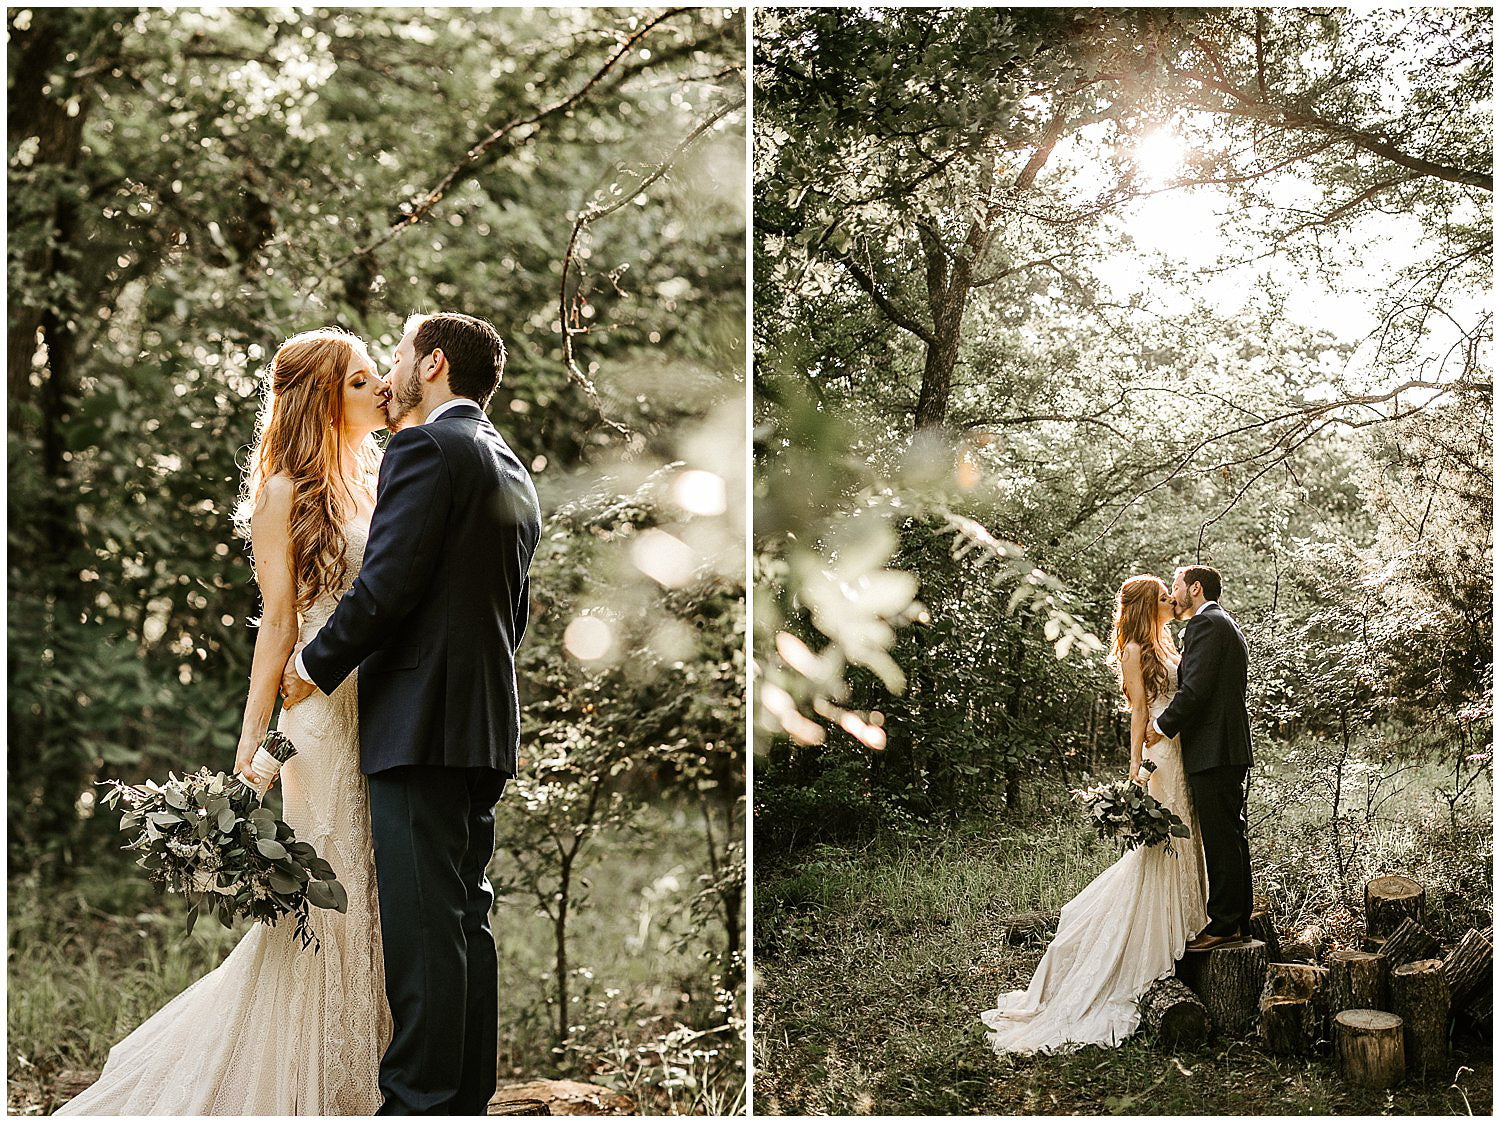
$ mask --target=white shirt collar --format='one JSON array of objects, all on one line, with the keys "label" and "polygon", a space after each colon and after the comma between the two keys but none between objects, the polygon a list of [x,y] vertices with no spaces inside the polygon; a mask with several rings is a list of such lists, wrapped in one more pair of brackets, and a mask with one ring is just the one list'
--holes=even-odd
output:
[{"label": "white shirt collar", "polygon": [[428,424],[435,420],[444,413],[461,405],[472,405],[479,409],[477,401],[463,397],[457,397],[441,404],[432,410],[423,423]]},{"label": "white shirt collar", "polygon": [[1195,616],[1200,613],[1206,608],[1211,605],[1216,605],[1219,603],[1215,600],[1208,600],[1196,610],[1194,614]]}]

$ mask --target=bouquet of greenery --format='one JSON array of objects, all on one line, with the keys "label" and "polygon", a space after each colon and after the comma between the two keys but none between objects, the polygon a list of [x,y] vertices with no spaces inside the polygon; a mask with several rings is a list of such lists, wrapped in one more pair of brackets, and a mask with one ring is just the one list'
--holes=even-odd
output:
[{"label": "bouquet of greenery", "polygon": [[[348,895],[331,866],[309,843],[297,840],[293,829],[260,803],[260,794],[241,778],[203,768],[180,779],[172,772],[164,785],[149,780],[139,787],[114,780],[100,782],[108,789],[102,800],[112,808],[124,805],[119,829],[132,835],[124,848],[141,852],[137,862],[157,884],[186,898],[191,905],[187,928],[190,933],[201,913],[212,912],[226,928],[242,915],[270,924],[288,913],[296,918],[296,932],[304,947],[318,945],[309,923],[309,906],[346,912]],[[278,731],[271,731],[257,751],[257,771],[267,770],[263,753],[272,756],[278,768],[296,752],[290,740]]]},{"label": "bouquet of greenery", "polygon": [[[1126,849],[1164,844],[1168,854],[1176,856],[1171,845],[1171,838],[1187,838],[1191,834],[1183,820],[1141,786],[1127,778],[1110,783],[1071,791],[1072,797],[1086,809],[1101,839],[1122,841]],[[1154,771],[1157,765],[1147,759],[1140,767],[1147,772]]]}]

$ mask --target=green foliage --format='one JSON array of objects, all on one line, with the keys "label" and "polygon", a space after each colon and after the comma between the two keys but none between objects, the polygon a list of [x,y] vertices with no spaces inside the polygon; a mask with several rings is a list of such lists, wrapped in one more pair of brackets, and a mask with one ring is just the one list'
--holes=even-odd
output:
[{"label": "green foliage", "polygon": [[[1081,805],[1101,839],[1123,844],[1126,851],[1144,846],[1165,845],[1169,854],[1173,853],[1172,838],[1190,838],[1191,831],[1177,814],[1132,780],[1127,779],[1071,791],[1072,798]],[[1148,759],[1141,763],[1141,772],[1154,772],[1157,766]]]},{"label": "green foliage", "polygon": [[[631,494],[612,493],[607,484],[559,509],[545,525],[532,589],[541,606],[536,633],[522,652],[522,670],[537,689],[522,716],[529,757],[512,787],[518,810],[497,822],[497,844],[507,857],[496,869],[499,891],[528,897],[553,923],[557,1047],[584,1028],[572,1022],[569,914],[588,903],[588,844],[602,833],[617,834],[664,792],[695,806],[703,826],[700,887],[689,903],[691,938],[701,946],[721,988],[732,996],[742,983],[744,866],[743,602],[738,582],[709,574],[677,589],[627,596],[609,582],[609,569],[621,565],[616,541],[653,542],[652,534],[694,538],[694,519],[683,519],[667,499],[670,470],[653,477]],[[608,635],[607,648],[585,662],[569,651],[568,631],[584,619]]]},{"label": "green foliage", "polygon": [[[594,906],[575,917],[575,1022],[588,1024],[574,1051],[560,1057],[551,1053],[550,923],[527,901],[497,900],[493,915],[502,985],[499,1010],[501,1080],[526,1080],[550,1073],[605,1084],[630,1094],[643,1112],[666,1114],[673,1099],[684,1108],[694,1094],[730,1102],[744,1095],[742,1034],[736,1029],[673,1046],[686,1034],[723,1026],[694,948],[678,950],[690,886],[682,871],[697,860],[698,832],[687,815],[657,806],[644,810],[631,830],[604,836],[588,874],[594,882]],[[58,1077],[65,1072],[97,1071],[113,1044],[223,959],[248,928],[243,920],[230,929],[200,924],[190,939],[182,939],[186,903],[159,895],[149,883],[112,868],[80,870],[72,886],[44,885],[28,875],[9,882],[9,1107],[12,1114],[44,1114],[57,1106]],[[694,1050],[719,1050],[709,1081],[694,1092],[660,1087],[672,1077],[666,1061],[686,1060],[704,1074],[705,1060],[686,1056]],[[582,1046],[619,1040],[620,1055],[594,1058]]]},{"label": "green foliage", "polygon": [[201,913],[212,912],[227,929],[238,916],[249,916],[262,923],[274,923],[288,914],[294,917],[295,931],[303,946],[318,949],[318,939],[309,922],[309,906],[347,912],[348,897],[331,864],[270,809],[261,804],[255,792],[244,782],[204,768],[179,779],[173,773],[164,784],[148,781],[140,787],[110,780],[101,802],[115,810],[124,802],[119,829],[130,836],[123,849],[140,853],[137,862],[162,889],[182,895],[190,904],[187,925],[189,935]]}]

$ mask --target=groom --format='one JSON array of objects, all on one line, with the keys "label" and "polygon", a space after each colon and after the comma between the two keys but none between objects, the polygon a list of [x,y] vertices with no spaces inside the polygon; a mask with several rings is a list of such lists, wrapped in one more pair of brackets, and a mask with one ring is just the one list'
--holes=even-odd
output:
[{"label": "groom", "polygon": [[456,312],[410,317],[395,353],[388,416],[393,433],[382,461],[366,553],[355,584],[317,635],[289,661],[282,683],[288,709],[318,689],[329,695],[358,666],[361,768],[368,777],[386,987],[395,1030],[380,1065],[381,1114],[483,1114],[496,1086],[497,968],[489,917],[492,893],[485,871],[493,850],[495,804],[517,767],[519,715],[514,659],[528,616],[528,570],[540,533],[538,502],[530,476],[484,413],[504,368],[504,346],[491,324]]},{"label": "groom", "polygon": [[1146,732],[1147,744],[1180,734],[1183,764],[1191,790],[1203,844],[1209,884],[1207,911],[1210,923],[1185,946],[1192,952],[1242,942],[1248,935],[1252,904],[1251,875],[1245,816],[1245,791],[1251,757],[1249,721],[1246,706],[1248,647],[1237,622],[1218,603],[1222,580],[1217,570],[1206,566],[1179,567],[1174,576],[1172,598],[1177,619],[1186,619],[1177,695]]}]

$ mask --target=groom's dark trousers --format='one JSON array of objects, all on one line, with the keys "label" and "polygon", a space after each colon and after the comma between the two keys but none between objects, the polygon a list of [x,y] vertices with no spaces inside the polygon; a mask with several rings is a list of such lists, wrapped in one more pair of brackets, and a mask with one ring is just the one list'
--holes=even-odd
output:
[{"label": "groom's dark trousers", "polygon": [[1231,936],[1248,933],[1253,904],[1249,850],[1246,832],[1245,798],[1248,767],[1229,765],[1187,774],[1203,845],[1209,888],[1206,909],[1210,921],[1203,931],[1211,935]]},{"label": "groom's dark trousers", "polygon": [[[402,766],[369,776],[369,785],[387,994],[395,1030],[380,1067],[381,1114],[482,1114],[496,1087],[497,956],[488,918],[493,896],[485,871],[494,846],[494,809],[507,780],[494,769]],[[463,1006],[431,1012],[426,1007],[433,994],[465,995]]]},{"label": "groom's dark trousers", "polygon": [[488,918],[492,894],[484,873],[493,850],[494,805],[518,764],[519,708],[514,656],[526,627],[529,601],[528,569],[541,532],[536,494],[525,468],[474,402],[465,401],[423,425],[393,434],[383,457],[367,548],[353,587],[300,656],[311,680],[327,694],[358,667],[361,767],[368,778],[387,990],[395,1032],[380,1067],[381,1114],[483,1114],[496,1085],[496,956]]},{"label": "groom's dark trousers", "polygon": [[1247,708],[1248,646],[1237,622],[1214,601],[1203,605],[1185,628],[1177,694],[1155,722],[1165,736],[1180,736],[1184,769],[1187,774],[1203,846],[1209,885],[1206,934],[1220,936],[1248,935],[1253,899],[1245,810],[1246,780],[1252,759]]}]

